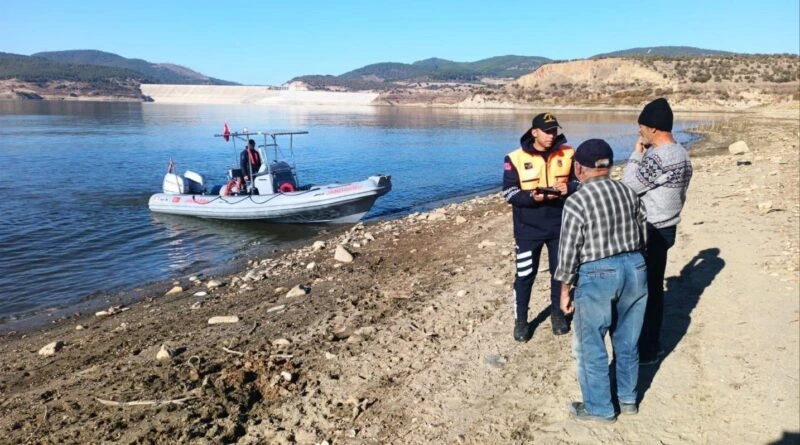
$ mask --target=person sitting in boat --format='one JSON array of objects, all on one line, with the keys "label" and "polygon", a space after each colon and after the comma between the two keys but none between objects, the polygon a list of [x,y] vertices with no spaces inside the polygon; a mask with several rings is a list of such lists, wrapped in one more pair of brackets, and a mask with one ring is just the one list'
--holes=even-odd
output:
[{"label": "person sitting in boat", "polygon": [[249,139],[247,147],[240,153],[240,167],[245,180],[246,181],[251,181],[253,176],[260,170],[262,163],[260,155],[256,148],[256,143],[254,139]]}]

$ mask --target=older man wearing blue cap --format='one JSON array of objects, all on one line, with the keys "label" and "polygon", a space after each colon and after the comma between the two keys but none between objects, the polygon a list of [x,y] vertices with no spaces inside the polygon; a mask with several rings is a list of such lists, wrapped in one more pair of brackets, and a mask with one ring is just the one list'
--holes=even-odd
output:
[{"label": "older man wearing blue cap", "polygon": [[562,220],[560,247],[555,278],[563,283],[561,291],[561,309],[567,314],[573,314],[573,348],[577,363],[577,373],[583,401],[571,403],[571,415],[579,420],[616,421],[616,413],[612,400],[606,348],[604,338],[610,333],[616,364],[617,396],[622,414],[637,414],[638,352],[637,347],[647,300],[647,278],[644,258],[641,253],[646,241],[646,216],[638,196],[631,188],[608,177],[613,161],[613,150],[602,139],[590,139],[579,145],[574,154],[574,172],[583,185],[565,202]]}]

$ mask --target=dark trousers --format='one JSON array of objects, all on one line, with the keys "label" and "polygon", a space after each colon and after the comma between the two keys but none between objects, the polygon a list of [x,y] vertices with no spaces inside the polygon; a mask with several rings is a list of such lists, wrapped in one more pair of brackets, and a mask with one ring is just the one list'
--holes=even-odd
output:
[{"label": "dark trousers", "polygon": [[660,349],[660,343],[659,338],[662,325],[664,308],[664,289],[663,285],[668,251],[674,244],[676,233],[676,226],[659,229],[648,223],[647,228],[647,243],[645,257],[647,267],[648,295],[642,330],[639,340],[639,352],[640,360],[648,360],[656,357]]},{"label": "dark trousers", "polygon": [[543,246],[547,245],[551,289],[551,304],[553,316],[565,316],[560,308],[560,290],[561,282],[552,279],[558,263],[559,238],[544,240],[516,240],[516,275],[514,283],[515,305],[515,319],[527,321],[530,299],[534,281],[536,277],[539,266],[540,257]]}]

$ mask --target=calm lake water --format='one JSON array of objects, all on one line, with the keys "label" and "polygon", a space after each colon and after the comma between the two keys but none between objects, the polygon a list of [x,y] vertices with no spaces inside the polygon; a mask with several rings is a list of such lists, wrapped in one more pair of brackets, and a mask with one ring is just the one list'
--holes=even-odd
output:
[{"label": "calm lake water", "polygon": [[[226,170],[236,161],[241,144],[234,151],[232,144],[213,137],[227,121],[232,130],[306,129],[310,133],[294,138],[298,177],[304,183],[351,182],[378,173],[391,174],[394,189],[378,201],[366,218],[391,218],[476,194],[500,190],[503,155],[517,147],[520,135],[528,128],[534,111],[469,111],[376,107],[301,107],[164,105],[151,103],[0,102],[0,326],[8,326],[20,319],[105,304],[109,294],[132,293],[141,285],[207,271],[253,253],[252,249],[276,249],[316,235],[322,227],[243,222],[219,222],[149,213],[148,197],[159,190],[170,157],[180,172],[190,169],[204,174],[210,183],[224,183]],[[636,112],[558,112],[565,135],[574,147],[587,138],[602,137],[610,142],[619,160],[626,159],[636,138]],[[697,124],[697,120],[676,121],[677,131]],[[679,141],[690,142],[691,135],[678,131]]]}]

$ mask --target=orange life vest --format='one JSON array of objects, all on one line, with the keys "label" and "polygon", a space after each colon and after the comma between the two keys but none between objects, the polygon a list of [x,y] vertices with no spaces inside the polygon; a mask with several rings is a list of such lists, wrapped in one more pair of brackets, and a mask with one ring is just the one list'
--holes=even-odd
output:
[{"label": "orange life vest", "polygon": [[518,174],[521,190],[530,191],[537,187],[551,187],[559,183],[568,183],[572,165],[574,150],[571,146],[563,145],[552,151],[546,161],[542,155],[532,155],[520,148],[512,152],[508,155]]}]

